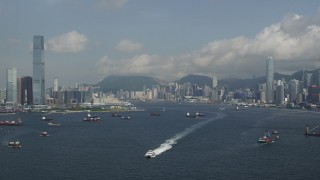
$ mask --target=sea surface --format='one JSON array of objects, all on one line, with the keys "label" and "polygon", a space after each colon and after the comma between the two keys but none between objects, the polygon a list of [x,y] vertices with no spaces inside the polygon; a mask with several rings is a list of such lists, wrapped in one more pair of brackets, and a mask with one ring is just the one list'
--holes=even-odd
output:
[{"label": "sea surface", "polygon": [[[39,179],[54,180],[61,179],[65,180],[146,179],[264,179],[320,179],[320,137],[304,137],[304,128],[307,123],[311,128],[320,124],[320,112],[314,111],[251,107],[235,110],[234,106],[229,105],[161,103],[140,103],[135,105],[146,111],[126,112],[121,114],[132,117],[128,120],[112,117],[110,112],[94,113],[102,119],[97,122],[83,122],[86,113],[69,113],[63,114],[53,113],[46,116],[52,118],[54,122],[61,123],[62,127],[49,127],[46,121],[41,121],[42,113],[26,113],[7,115],[0,115],[0,120],[15,120],[19,115],[24,123],[22,127],[0,127],[0,180],[34,180]],[[278,130],[280,138],[275,142],[270,144],[258,144],[257,140],[264,135],[265,130]],[[19,149],[8,148],[6,143],[13,140],[19,140],[23,147]],[[206,115],[201,118],[188,118],[184,115],[188,112],[192,113],[201,112]],[[154,150],[157,154],[155,158],[147,159],[143,156],[149,150]],[[49,137],[43,137],[39,135],[43,131],[48,131]],[[150,112],[159,112],[161,116],[151,116]]]}]

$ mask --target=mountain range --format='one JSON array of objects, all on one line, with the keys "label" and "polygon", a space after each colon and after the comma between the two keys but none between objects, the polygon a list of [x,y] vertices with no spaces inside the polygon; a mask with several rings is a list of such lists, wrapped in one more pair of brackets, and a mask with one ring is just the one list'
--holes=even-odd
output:
[{"label": "mountain range", "polygon": [[[105,78],[101,81],[96,84],[96,86],[99,86],[103,92],[108,92],[110,91],[115,92],[121,89],[127,91],[140,91],[146,88],[150,88],[155,85],[165,85],[169,83],[166,81],[151,77],[143,76],[110,76]],[[233,90],[243,88],[248,88],[252,89],[256,88],[258,84],[265,82],[265,76],[249,79],[239,79],[235,78],[223,79],[218,80],[219,86],[227,86],[229,90]],[[207,76],[199,75],[188,75],[174,82],[181,84],[187,83],[196,84],[202,87],[206,85],[212,87],[212,78]],[[303,70],[295,72],[291,75],[286,75],[278,73],[274,73],[274,80],[284,80],[287,82],[291,80],[291,79],[302,80],[303,76]],[[310,78],[311,83],[319,85],[319,77],[320,69],[310,71],[306,70],[304,74],[309,74]]]}]

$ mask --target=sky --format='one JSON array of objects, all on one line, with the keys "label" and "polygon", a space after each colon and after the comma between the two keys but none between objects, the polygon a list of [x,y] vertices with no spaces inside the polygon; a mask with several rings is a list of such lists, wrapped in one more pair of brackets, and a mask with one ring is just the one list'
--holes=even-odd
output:
[{"label": "sky", "polygon": [[53,87],[53,78],[57,77],[61,86],[71,86],[77,83],[85,83],[94,84],[111,75],[121,75],[130,76],[137,75],[148,76],[168,81],[174,81],[190,74],[194,74],[212,76],[214,71],[219,79],[226,78],[250,78],[254,76],[264,76],[266,72],[266,60],[268,56],[272,56],[274,60],[275,71],[284,74],[290,74],[303,68],[310,70],[320,68],[320,0],[296,1],[286,0],[179,0],[10,0],[0,0],[0,89],[6,89],[6,68],[16,67],[18,76],[32,76],[32,43],[34,35],[43,35],[45,40],[45,71],[46,87]]}]

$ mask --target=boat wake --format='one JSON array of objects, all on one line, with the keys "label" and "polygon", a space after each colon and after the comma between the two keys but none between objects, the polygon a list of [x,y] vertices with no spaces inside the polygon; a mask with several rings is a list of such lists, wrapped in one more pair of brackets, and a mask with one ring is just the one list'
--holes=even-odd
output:
[{"label": "boat wake", "polygon": [[157,148],[150,151],[154,152],[154,155],[150,157],[155,157],[161,154],[166,151],[170,150],[174,144],[175,144],[181,139],[182,139],[189,134],[202,127],[216,120],[221,119],[225,117],[225,114],[219,113],[217,113],[217,117],[206,120],[193,125],[190,127],[172,137],[173,138],[168,139]]}]

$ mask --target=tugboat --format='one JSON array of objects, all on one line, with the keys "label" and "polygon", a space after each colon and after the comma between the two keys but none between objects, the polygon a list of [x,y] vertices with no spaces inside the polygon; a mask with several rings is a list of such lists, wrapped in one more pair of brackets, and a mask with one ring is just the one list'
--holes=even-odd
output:
[{"label": "tugboat", "polygon": [[149,150],[145,155],[145,158],[150,159],[151,157],[155,157],[156,155],[156,154],[153,150]]},{"label": "tugboat", "polygon": [[96,116],[97,115],[91,116],[92,115],[88,113],[87,115],[88,116],[84,118],[83,121],[96,121],[100,120],[100,117]]},{"label": "tugboat", "polygon": [[264,143],[262,144],[269,143],[273,143],[274,141],[274,139],[272,139],[269,131],[266,131],[263,137],[259,138],[258,143]]},{"label": "tugboat", "polygon": [[22,147],[19,141],[17,139],[16,141],[12,141],[8,142],[8,147],[13,148],[21,148]]}]

